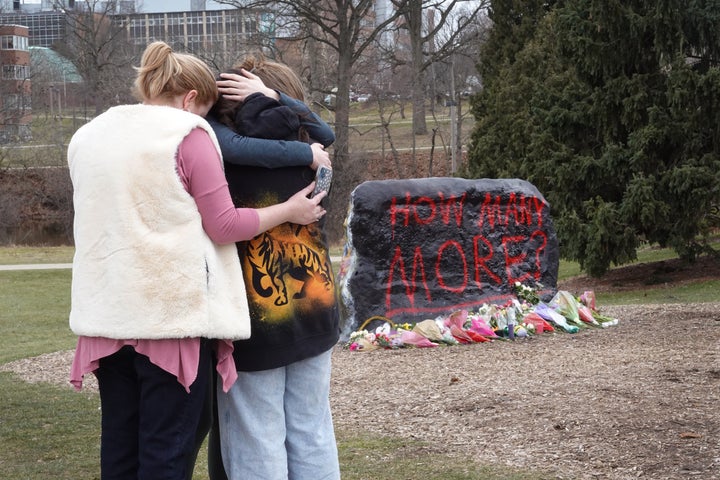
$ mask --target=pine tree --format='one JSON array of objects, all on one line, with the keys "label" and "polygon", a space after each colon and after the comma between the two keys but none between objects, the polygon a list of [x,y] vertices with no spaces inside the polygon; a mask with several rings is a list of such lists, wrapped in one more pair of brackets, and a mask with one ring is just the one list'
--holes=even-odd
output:
[{"label": "pine tree", "polygon": [[[480,59],[496,62],[495,67],[485,66],[480,70],[492,73],[484,91],[474,99],[473,108],[477,121],[471,144],[469,176],[522,177],[535,184],[551,203],[564,259],[577,260],[590,275],[600,276],[613,264],[623,264],[635,259],[638,247],[647,242],[672,247],[683,257],[692,260],[704,249],[698,239],[719,225],[711,214],[720,202],[720,43],[716,26],[720,24],[720,5],[718,1],[567,0],[547,10],[513,56]],[[500,29],[491,35],[507,35],[507,29]],[[504,38],[491,38],[491,42],[501,44]],[[505,39],[512,43],[517,39],[511,35]],[[539,2],[512,2],[535,5]]]}]

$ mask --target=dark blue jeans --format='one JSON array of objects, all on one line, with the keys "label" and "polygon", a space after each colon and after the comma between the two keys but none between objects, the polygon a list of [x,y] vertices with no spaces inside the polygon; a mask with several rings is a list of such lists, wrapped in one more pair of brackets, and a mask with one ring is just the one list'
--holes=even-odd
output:
[{"label": "dark blue jeans", "polygon": [[192,467],[196,433],[206,397],[208,386],[211,357],[208,341],[202,341],[198,375],[188,394],[175,376],[152,364],[146,356],[136,353],[132,347],[126,346],[111,356],[101,359],[96,375],[98,379],[102,412],[101,461],[101,480],[184,480]]},{"label": "dark blue jeans", "polygon": [[216,371],[217,359],[213,356],[209,374],[210,378],[203,410],[196,433],[195,444],[195,449],[189,461],[190,468],[188,469],[186,480],[192,480],[194,466],[199,452],[206,437],[208,437],[207,454],[209,480],[228,480],[224,470],[222,461],[217,413],[216,390],[218,381],[223,381],[218,378]]}]

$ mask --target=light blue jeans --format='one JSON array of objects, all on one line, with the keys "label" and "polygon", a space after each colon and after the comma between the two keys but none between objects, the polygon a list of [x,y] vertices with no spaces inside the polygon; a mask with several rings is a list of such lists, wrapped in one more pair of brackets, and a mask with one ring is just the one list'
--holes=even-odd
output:
[{"label": "light blue jeans", "polygon": [[224,466],[229,480],[339,480],[340,476],[337,450],[330,408],[329,395],[331,368],[331,350],[317,356],[275,369],[253,372],[238,372],[239,378],[228,393],[223,393],[219,384],[217,400],[220,438]]}]

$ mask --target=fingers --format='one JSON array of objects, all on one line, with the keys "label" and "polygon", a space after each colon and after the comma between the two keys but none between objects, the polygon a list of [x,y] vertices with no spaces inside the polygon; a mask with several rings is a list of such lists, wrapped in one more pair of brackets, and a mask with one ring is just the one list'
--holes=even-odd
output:
[{"label": "fingers", "polygon": [[215,82],[219,89],[220,88],[227,88],[225,89],[233,88],[237,88],[241,85],[239,81],[233,80],[219,80]]},{"label": "fingers", "polygon": [[323,191],[310,198],[310,196],[315,186],[314,180],[307,186],[295,194],[288,202],[292,204],[294,212],[292,216],[292,222],[305,225],[319,221],[327,213],[325,208],[321,204],[322,200],[327,196],[327,192]]},{"label": "fingers", "polygon": [[[231,81],[240,82],[245,78],[247,78],[245,76],[234,73],[228,73],[222,72],[219,76],[224,79],[227,79],[227,81]],[[222,79],[218,82],[223,81]],[[244,70],[241,71],[245,72]]]},{"label": "fingers", "polygon": [[220,76],[223,80],[217,80],[216,84],[221,94],[225,95],[246,96],[255,91],[257,89],[250,83],[252,79],[241,75],[230,73],[221,73]]},{"label": "fingers", "polygon": [[224,91],[229,91],[244,92],[249,89],[248,84],[241,82],[243,81],[229,80],[220,80],[215,82],[219,90]]},{"label": "fingers", "polygon": [[329,168],[332,168],[332,164],[329,153],[324,150],[324,146],[319,143],[311,143],[311,148],[313,156],[313,163],[312,165],[315,170],[323,165]]},{"label": "fingers", "polygon": [[218,92],[225,98],[229,100],[236,101],[244,101],[244,98],[248,95],[241,83],[235,80],[221,80],[216,82],[218,88]]},{"label": "fingers", "polygon": [[252,79],[256,79],[260,77],[245,69],[241,69],[241,71],[245,77]]},{"label": "fingers", "polygon": [[312,197],[312,200],[316,202],[317,205],[319,205],[322,200],[326,197],[328,192],[325,190],[323,190],[319,192],[319,193]]},{"label": "fingers", "polygon": [[326,213],[326,211],[320,203],[325,197],[328,193],[325,191],[321,191],[313,197],[311,199],[315,204],[314,212],[315,216],[315,220],[317,221],[321,220]]},{"label": "fingers", "polygon": [[301,190],[301,191],[305,197],[309,196],[312,192],[315,186],[316,182],[314,181],[313,180],[310,184]]},{"label": "fingers", "polygon": [[326,213],[326,211],[322,206],[318,204],[313,210],[313,213],[316,220],[320,220]]}]

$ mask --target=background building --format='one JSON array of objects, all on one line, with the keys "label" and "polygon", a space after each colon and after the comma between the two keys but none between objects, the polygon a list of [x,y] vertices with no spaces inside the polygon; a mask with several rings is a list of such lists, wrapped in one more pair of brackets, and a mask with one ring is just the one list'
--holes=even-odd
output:
[{"label": "background building", "polygon": [[186,11],[225,10],[235,8],[212,0],[113,0],[109,1],[97,0],[42,0],[0,0],[0,8],[3,13],[32,13],[58,11],[65,9],[85,9],[90,5],[97,11],[112,11],[119,14],[128,13],[150,13]]},{"label": "background building", "polygon": [[30,58],[28,39],[28,28],[20,25],[0,25],[0,63],[2,70],[2,76],[0,80],[0,141],[6,142],[16,138],[30,138],[29,126],[32,112],[30,99],[31,89],[29,72]]},{"label": "background building", "polygon": [[4,8],[0,14],[0,23],[5,24],[9,24],[22,25],[28,27],[29,31],[28,38],[29,46],[50,47],[64,38],[67,26],[66,15],[62,12],[53,11],[45,12],[16,11],[9,13]]},{"label": "background building", "polygon": [[125,26],[128,33],[128,41],[141,48],[156,40],[163,40],[175,47],[182,46],[185,50],[207,56],[230,51],[235,52],[240,51],[248,45],[257,43],[259,38],[270,32],[272,25],[266,13],[256,10],[224,9],[226,10],[197,10],[166,12],[140,13],[113,16],[113,24]]}]

